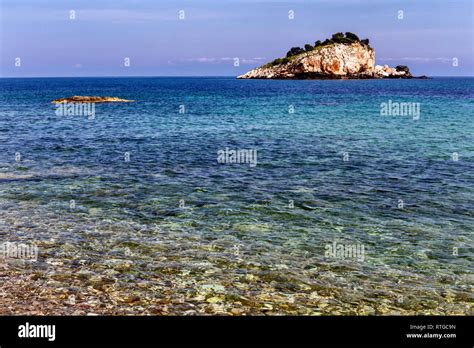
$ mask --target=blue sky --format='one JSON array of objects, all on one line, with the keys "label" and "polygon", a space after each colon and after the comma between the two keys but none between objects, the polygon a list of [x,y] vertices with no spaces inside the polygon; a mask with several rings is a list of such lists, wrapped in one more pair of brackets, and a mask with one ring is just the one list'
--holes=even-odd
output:
[{"label": "blue sky", "polygon": [[[289,48],[324,39],[339,31],[350,31],[369,39],[375,50],[377,64],[408,65],[414,74],[437,76],[474,75],[473,0],[467,0],[255,0],[17,0],[0,0],[1,20],[0,73],[1,77],[26,76],[233,76],[247,71],[266,62],[285,55]],[[21,67],[14,66],[16,57],[21,58]],[[123,66],[125,57],[130,58],[130,67]],[[234,57],[240,58],[240,66],[234,67]],[[184,11],[185,19],[179,20],[180,9]],[[75,11],[75,19],[70,19],[70,10]],[[289,11],[294,11],[294,19],[289,19]],[[457,58],[459,66],[453,66],[453,58]],[[403,19],[399,19],[399,10],[403,11]]]}]

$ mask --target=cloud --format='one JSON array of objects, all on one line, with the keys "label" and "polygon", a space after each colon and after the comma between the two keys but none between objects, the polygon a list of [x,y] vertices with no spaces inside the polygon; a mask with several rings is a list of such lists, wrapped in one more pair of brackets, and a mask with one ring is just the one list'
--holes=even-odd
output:
[{"label": "cloud", "polygon": [[439,57],[434,58],[420,57],[409,57],[393,58],[389,57],[387,58],[378,58],[378,60],[391,61],[409,61],[428,62],[433,62],[437,61],[445,63],[448,62],[452,62],[453,58]]},{"label": "cloud", "polygon": [[266,58],[262,57],[245,58],[242,57],[200,57],[196,58],[185,58],[177,60],[171,60],[167,62],[170,64],[177,64],[189,62],[190,63],[216,64],[220,64],[232,62],[233,63],[236,58],[240,59],[239,60],[240,64],[257,64],[262,62],[266,60]]}]

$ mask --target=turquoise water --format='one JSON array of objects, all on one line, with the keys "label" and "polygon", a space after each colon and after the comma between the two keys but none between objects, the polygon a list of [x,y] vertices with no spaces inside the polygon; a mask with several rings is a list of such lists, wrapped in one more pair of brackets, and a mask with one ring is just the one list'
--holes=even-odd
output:
[{"label": "turquoise water", "polygon": [[[99,302],[113,304],[104,314],[121,305],[137,313],[320,314],[466,314],[472,310],[472,277],[474,213],[474,78],[437,78],[426,80],[273,81],[224,78],[58,78],[50,79],[0,79],[0,239],[33,243],[39,246],[40,258],[34,264],[11,266],[20,274],[35,272],[43,279],[42,287],[66,286],[81,289],[98,281],[113,284],[118,299],[131,292],[141,299],[131,303],[117,299],[104,289]],[[136,100],[132,103],[96,104],[94,116],[57,116],[51,100],[74,95],[101,95]],[[258,150],[258,165],[217,163],[217,152],[225,148]],[[419,103],[420,116],[381,116],[381,103]],[[364,245],[364,258],[328,256],[325,251],[334,241],[344,245]],[[58,313],[71,313],[65,306],[57,305]],[[84,298],[84,303],[100,296],[92,293]],[[162,302],[171,303],[167,311],[162,311]]]}]

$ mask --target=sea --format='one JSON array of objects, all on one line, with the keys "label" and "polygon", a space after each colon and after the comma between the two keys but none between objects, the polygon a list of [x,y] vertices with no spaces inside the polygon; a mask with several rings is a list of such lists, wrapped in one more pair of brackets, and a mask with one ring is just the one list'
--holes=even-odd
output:
[{"label": "sea", "polygon": [[[428,79],[342,80],[239,80],[232,77],[152,77],[104,78],[0,78],[0,242],[11,247],[37,247],[37,257],[6,255],[7,279],[29,282],[29,297],[46,304],[48,314],[185,314],[272,315],[473,314],[474,213],[474,77],[436,77]],[[61,112],[53,100],[73,96],[116,96],[133,102],[99,103],[81,109],[65,106],[68,112]],[[29,314],[29,306],[12,298],[10,305],[18,313]]]}]

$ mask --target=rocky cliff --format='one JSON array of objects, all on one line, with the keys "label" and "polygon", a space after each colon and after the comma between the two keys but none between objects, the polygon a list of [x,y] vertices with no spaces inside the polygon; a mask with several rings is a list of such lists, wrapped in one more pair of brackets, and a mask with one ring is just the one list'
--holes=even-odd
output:
[{"label": "rocky cliff", "polygon": [[298,54],[274,61],[258,68],[252,70],[243,75],[237,77],[241,79],[356,79],[379,78],[411,78],[412,76],[406,66],[398,66],[394,69],[387,66],[376,66],[374,49],[367,45],[358,41],[347,43],[332,43],[317,47],[311,49]]}]

